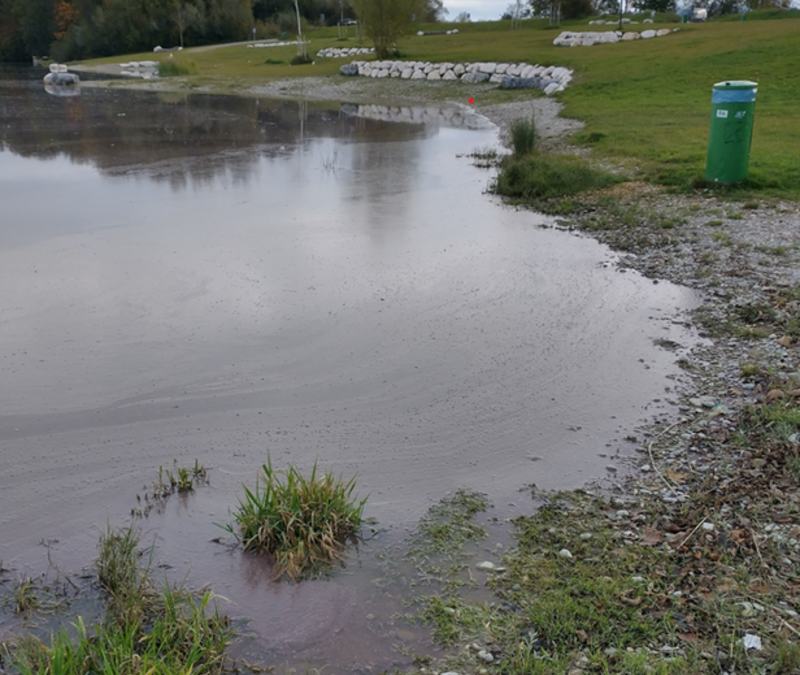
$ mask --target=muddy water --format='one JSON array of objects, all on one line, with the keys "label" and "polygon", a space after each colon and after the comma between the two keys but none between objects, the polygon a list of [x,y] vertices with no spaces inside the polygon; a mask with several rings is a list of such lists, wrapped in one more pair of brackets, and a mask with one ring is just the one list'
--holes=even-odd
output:
[{"label": "muddy water", "polygon": [[[248,99],[91,90],[69,98],[47,96],[38,83],[5,80],[0,93],[0,558],[17,574],[45,569],[47,540],[62,570],[74,573],[91,561],[98,532],[107,523],[122,524],[160,465],[203,463],[210,471],[212,484],[145,521],[165,561],[196,584],[208,583],[233,602],[232,614],[248,617],[259,639],[255,651],[271,659],[329,664],[326,672],[370,671],[392,665],[391,643],[417,640],[387,620],[400,601],[375,588],[375,548],[399,539],[432,503],[460,486],[486,492],[501,508],[524,503],[521,486],[570,487],[603,475],[627,432],[652,414],[669,414],[676,355],[653,344],[659,338],[690,345],[680,315],[696,301],[687,290],[616,270],[613,254],[593,241],[544,227],[551,221],[532,213],[505,208],[484,192],[491,177],[462,154],[495,144],[495,129],[462,111],[371,109]],[[287,462],[358,476],[359,491],[370,495],[367,512],[385,531],[332,580],[295,586],[271,583],[265,561],[242,556],[215,542],[244,482],[251,483],[268,452],[277,467]]]}]

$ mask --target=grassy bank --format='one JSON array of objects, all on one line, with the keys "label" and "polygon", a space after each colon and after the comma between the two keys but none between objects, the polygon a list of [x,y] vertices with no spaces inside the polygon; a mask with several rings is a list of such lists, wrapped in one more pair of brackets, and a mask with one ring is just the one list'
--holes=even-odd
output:
[{"label": "grassy bank", "polygon": [[[747,21],[717,20],[702,24],[663,24],[681,29],[668,37],[584,48],[553,47],[552,41],[559,31],[548,28],[544,20],[528,20],[513,32],[505,21],[459,25],[458,35],[409,36],[400,44],[404,59],[436,61],[516,61],[567,66],[575,70],[575,81],[559,97],[566,105],[563,115],[586,121],[586,127],[574,140],[592,147],[596,158],[611,160],[637,176],[686,189],[703,174],[709,126],[711,85],[725,79],[749,79],[759,83],[750,172],[750,188],[760,193],[800,199],[800,110],[795,103],[800,95],[800,51],[797,47],[798,12],[750,12]],[[339,82],[338,69],[348,59],[318,59],[314,64],[291,66],[296,46],[258,48],[238,45],[225,47],[190,49],[173,57],[175,63],[196,69],[197,74],[185,79],[187,86],[232,92],[272,80],[311,76],[329,76]],[[358,45],[357,39],[341,40],[333,27],[308,31],[311,55],[323,48]],[[501,91],[481,86],[468,94],[478,94],[478,103],[513,100],[537,94]],[[153,53],[93,62],[104,63],[153,58]],[[564,30],[593,30],[584,22],[563,23]],[[420,90],[421,97],[432,93]]]}]

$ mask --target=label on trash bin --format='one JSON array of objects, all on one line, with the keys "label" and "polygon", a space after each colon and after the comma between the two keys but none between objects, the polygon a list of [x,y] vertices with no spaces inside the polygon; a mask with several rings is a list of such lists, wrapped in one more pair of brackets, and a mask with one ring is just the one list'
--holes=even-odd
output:
[{"label": "label on trash bin", "polygon": [[718,109],[715,115],[719,118],[727,118],[728,116],[728,110],[722,109]]}]

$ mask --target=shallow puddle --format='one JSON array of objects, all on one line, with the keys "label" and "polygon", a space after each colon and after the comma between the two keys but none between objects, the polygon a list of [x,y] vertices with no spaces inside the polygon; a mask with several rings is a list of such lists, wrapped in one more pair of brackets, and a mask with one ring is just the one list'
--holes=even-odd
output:
[{"label": "shallow puddle", "polygon": [[655,339],[692,344],[681,316],[696,300],[690,291],[616,270],[613,254],[592,240],[549,228],[548,218],[502,206],[485,192],[492,176],[463,155],[496,144],[495,129],[467,111],[313,104],[237,98],[83,89],[79,97],[49,97],[37,82],[0,82],[0,288],[0,560],[16,574],[41,572],[47,565],[45,539],[65,572],[75,573],[92,561],[100,527],[125,523],[143,486],[156,480],[159,466],[205,464],[212,483],[145,522],[175,573],[231,599],[233,614],[248,617],[264,656],[329,665],[325,673],[378,671],[393,666],[390,644],[419,635],[388,620],[400,600],[377,587],[373,541],[333,580],[294,585],[273,583],[264,560],[241,556],[213,540],[269,452],[276,468],[289,463],[358,476],[358,492],[369,497],[366,513],[384,529],[379,543],[398,542],[429,506],[459,487],[486,492],[500,509],[529,506],[519,489],[532,482],[543,488],[575,487],[604,474],[613,454],[628,451],[622,437],[652,415],[669,413],[678,355],[655,346]]}]

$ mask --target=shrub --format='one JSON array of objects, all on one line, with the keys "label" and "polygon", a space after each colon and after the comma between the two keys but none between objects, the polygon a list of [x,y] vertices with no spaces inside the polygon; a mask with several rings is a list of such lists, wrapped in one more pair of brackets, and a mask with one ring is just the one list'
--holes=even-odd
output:
[{"label": "shrub", "polygon": [[301,65],[310,64],[313,62],[312,58],[307,55],[303,54],[299,54],[294,57],[290,60],[291,65]]},{"label": "shrub", "polygon": [[316,461],[309,478],[305,477],[291,464],[286,471],[275,471],[270,460],[263,467],[253,491],[245,487],[245,497],[239,501],[239,507],[234,516],[236,523],[225,528],[235,535],[245,549],[260,553],[267,552],[273,556],[277,578],[286,575],[295,581],[308,569],[321,565],[326,566],[343,559],[346,542],[356,537],[362,521],[362,514],[366,499],[357,502],[353,496],[355,477],[347,481],[330,473],[318,475]]}]

